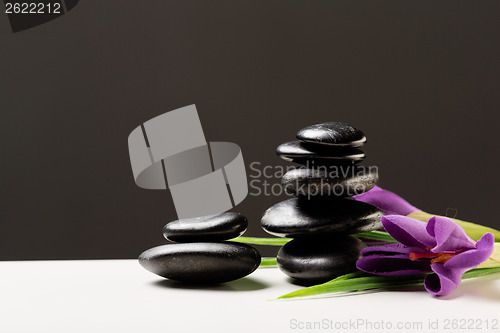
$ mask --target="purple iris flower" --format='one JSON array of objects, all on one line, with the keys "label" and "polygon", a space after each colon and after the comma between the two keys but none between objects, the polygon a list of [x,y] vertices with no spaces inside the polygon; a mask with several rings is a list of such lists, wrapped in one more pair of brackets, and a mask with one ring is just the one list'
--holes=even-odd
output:
[{"label": "purple iris flower", "polygon": [[401,215],[388,215],[382,217],[381,221],[385,229],[398,243],[365,248],[362,252],[363,256],[357,263],[357,269],[376,275],[391,276],[433,273],[425,276],[424,285],[426,290],[435,295],[445,295],[457,288],[465,272],[476,267],[490,257],[494,248],[494,236],[490,233],[486,233],[476,242],[469,238],[460,225],[446,217],[432,217],[427,223]]}]

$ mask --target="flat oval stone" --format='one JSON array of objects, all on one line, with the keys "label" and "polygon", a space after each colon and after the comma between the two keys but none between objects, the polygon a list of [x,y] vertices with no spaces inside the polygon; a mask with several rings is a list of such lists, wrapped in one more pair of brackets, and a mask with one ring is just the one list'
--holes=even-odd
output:
[{"label": "flat oval stone", "polygon": [[217,283],[230,281],[244,277],[251,273],[259,266],[261,259],[259,252],[254,248],[246,244],[229,242],[189,243],[168,244],[152,248],[143,252],[138,259],[140,264],[147,270],[160,276],[173,280],[188,282],[207,283]]},{"label": "flat oval stone", "polygon": [[348,236],[341,238],[330,238],[322,237],[318,238],[294,239],[283,246],[279,251],[277,258],[277,265],[279,269],[287,275],[295,279],[307,282],[322,283],[330,280],[342,275],[356,271],[356,261],[359,259],[361,250],[363,246],[362,242],[354,237]]},{"label": "flat oval stone", "polygon": [[296,138],[304,142],[314,143],[324,145],[343,147],[360,147],[364,145],[366,141],[366,137],[363,132],[350,125],[339,122],[328,122],[324,123],[318,124],[306,127],[297,132]]},{"label": "flat oval stone", "polygon": [[326,233],[349,234],[365,232],[382,228],[380,219],[385,213],[376,207],[366,203],[348,199],[318,200],[308,200],[297,198],[293,198],[278,203],[269,208],[264,214],[261,220],[262,227],[266,232],[279,237],[290,237],[295,238]]},{"label": "flat oval stone", "polygon": [[342,168],[331,168],[323,167],[310,169],[306,168],[300,168],[289,171],[282,178],[282,184],[286,193],[292,195],[303,197],[326,197],[330,196],[341,197],[349,197],[363,193],[373,188],[378,180],[378,173],[376,168],[353,166]]},{"label": "flat oval stone", "polygon": [[220,241],[234,238],[244,233],[248,225],[247,218],[241,214],[234,212],[228,212],[216,215],[177,220],[167,223],[163,229],[163,234],[166,239],[176,242],[191,242]]},{"label": "flat oval stone", "polygon": [[347,147],[347,148],[330,147],[324,146],[314,146],[308,145],[299,141],[292,141],[281,144],[277,147],[276,152],[282,159],[301,164],[319,165],[340,164],[351,164],[360,162],[365,158],[365,154],[361,149]]}]

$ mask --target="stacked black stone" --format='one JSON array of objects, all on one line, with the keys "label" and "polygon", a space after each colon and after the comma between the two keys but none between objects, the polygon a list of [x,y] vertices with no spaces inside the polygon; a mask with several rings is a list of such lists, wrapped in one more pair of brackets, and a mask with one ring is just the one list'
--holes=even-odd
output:
[{"label": "stacked black stone", "polygon": [[221,214],[173,221],[166,224],[163,229],[165,239],[178,243],[159,246],[145,251],[139,257],[140,264],[149,271],[166,278],[179,281],[201,283],[218,283],[230,281],[241,278],[253,272],[259,266],[261,259],[259,252],[254,248],[245,244],[225,241],[239,236],[243,234],[247,228],[248,224],[247,218],[239,213],[227,212]]},{"label": "stacked black stone", "polygon": [[295,238],[280,249],[277,258],[277,264],[280,270],[291,277],[307,283],[320,283],[354,271],[363,243],[358,239],[349,235],[378,229],[382,227],[380,219],[384,213],[374,206],[353,200],[349,197],[367,191],[374,187],[378,179],[377,170],[356,165],[365,158],[364,152],[359,149],[366,141],[365,135],[359,130],[347,124],[335,122],[330,122],[306,127],[298,132],[296,136],[300,140],[281,144],[277,149],[277,153],[282,159],[303,165],[302,167],[287,172],[282,179],[285,192],[296,197],[276,204],[268,209],[264,214],[261,221],[263,229],[270,234],[280,237],[288,237]]}]

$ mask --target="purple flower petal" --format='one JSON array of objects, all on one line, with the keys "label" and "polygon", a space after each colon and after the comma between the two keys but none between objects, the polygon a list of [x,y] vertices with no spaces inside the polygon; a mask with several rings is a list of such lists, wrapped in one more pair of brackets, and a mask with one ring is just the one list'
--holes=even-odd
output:
[{"label": "purple flower petal", "polygon": [[408,254],[398,254],[390,256],[374,254],[360,258],[357,262],[356,267],[360,270],[368,273],[385,276],[396,276],[420,274],[431,272],[430,262],[426,261],[410,261]]},{"label": "purple flower petal", "polygon": [[487,233],[476,243],[476,248],[468,250],[453,257],[444,263],[438,262],[431,264],[431,269],[437,274],[432,274],[427,276],[424,281],[424,284],[427,290],[435,295],[446,295],[458,287],[464,273],[469,270],[474,268],[489,258],[494,249],[494,242],[495,238],[493,234]]},{"label": "purple flower petal", "polygon": [[400,243],[395,243],[391,244],[377,246],[370,246],[363,249],[361,253],[362,255],[381,254],[389,255],[398,254],[408,254],[412,252],[422,253],[427,251],[417,247],[409,247]]},{"label": "purple flower petal", "polygon": [[353,196],[354,200],[360,201],[371,204],[384,211],[388,214],[407,215],[411,213],[416,211],[420,211],[419,209],[411,205],[401,197],[394,193],[383,189],[377,186],[368,191],[364,193],[357,195]]},{"label": "purple flower petal", "polygon": [[448,269],[464,269],[469,270],[476,267],[480,264],[485,261],[490,257],[493,252],[495,239],[494,235],[490,233],[486,233],[476,244],[476,248],[466,251],[455,256],[450,259],[444,263],[444,267]]},{"label": "purple flower petal", "polygon": [[382,223],[386,231],[396,240],[405,245],[410,247],[431,248],[436,246],[436,241],[426,230],[427,223],[409,217],[398,215],[388,215],[381,218]]},{"label": "purple flower petal", "polygon": [[475,248],[476,244],[465,232],[459,224],[448,218],[444,217],[434,216],[427,223],[427,231],[430,236],[434,237],[437,243],[435,247],[431,251],[436,253],[441,252],[459,250],[466,250]]},{"label": "purple flower petal", "polygon": [[443,263],[431,263],[431,269],[437,274],[431,274],[427,276],[424,280],[424,285],[427,291],[435,295],[445,295],[457,288],[460,283],[463,274],[466,270],[454,269],[450,269],[445,267]]}]

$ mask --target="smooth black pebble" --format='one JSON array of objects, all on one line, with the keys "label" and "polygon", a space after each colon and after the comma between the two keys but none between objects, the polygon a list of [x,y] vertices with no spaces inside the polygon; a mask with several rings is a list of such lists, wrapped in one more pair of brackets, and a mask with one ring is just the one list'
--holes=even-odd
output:
[{"label": "smooth black pebble", "polygon": [[261,258],[259,252],[254,248],[245,244],[229,242],[218,242],[216,243],[184,243],[164,245],[152,248],[143,252],[138,258],[139,262],[146,270],[168,279],[187,282],[206,283],[218,283],[230,281],[238,279],[248,275],[258,268]]},{"label": "smooth black pebble", "polygon": [[316,168],[312,169],[302,168],[295,169],[288,172],[282,177],[282,184],[286,193],[291,195],[305,197],[326,197],[330,196],[341,197],[348,197],[366,192],[374,187],[378,180],[378,173],[376,169],[354,166],[350,166],[345,168],[337,168],[333,169],[323,168]]},{"label": "smooth black pebble", "polygon": [[226,240],[237,237],[246,231],[248,224],[247,217],[235,212],[227,212],[216,215],[177,220],[166,224],[163,229],[163,234],[166,239],[176,242],[193,242],[216,241]]},{"label": "smooth black pebble", "polygon": [[323,237],[311,239],[294,239],[283,246],[279,251],[277,258],[277,265],[279,269],[287,275],[301,281],[315,283],[319,283],[328,281],[342,275],[356,271],[356,261],[359,259],[361,250],[363,246],[361,241],[352,236],[346,236],[342,238],[331,238]]},{"label": "smooth black pebble", "polygon": [[364,232],[378,229],[382,227],[380,219],[385,213],[376,207],[366,203],[348,199],[318,200],[308,200],[297,198],[293,198],[278,203],[266,210],[261,220],[262,227],[266,232],[279,237],[290,237],[294,238],[304,236],[316,235],[326,233],[349,234]]},{"label": "smooth black pebble", "polygon": [[363,132],[350,125],[339,122],[328,122],[324,123],[318,124],[306,127],[297,132],[296,137],[303,142],[342,147],[360,147],[364,145],[366,141],[366,137]]},{"label": "smooth black pebble", "polygon": [[284,160],[301,164],[308,164],[308,166],[319,165],[342,164],[352,164],[361,162],[366,156],[364,152],[360,149],[347,147],[348,148],[325,147],[308,145],[299,141],[290,141],[277,146],[276,153]]}]

